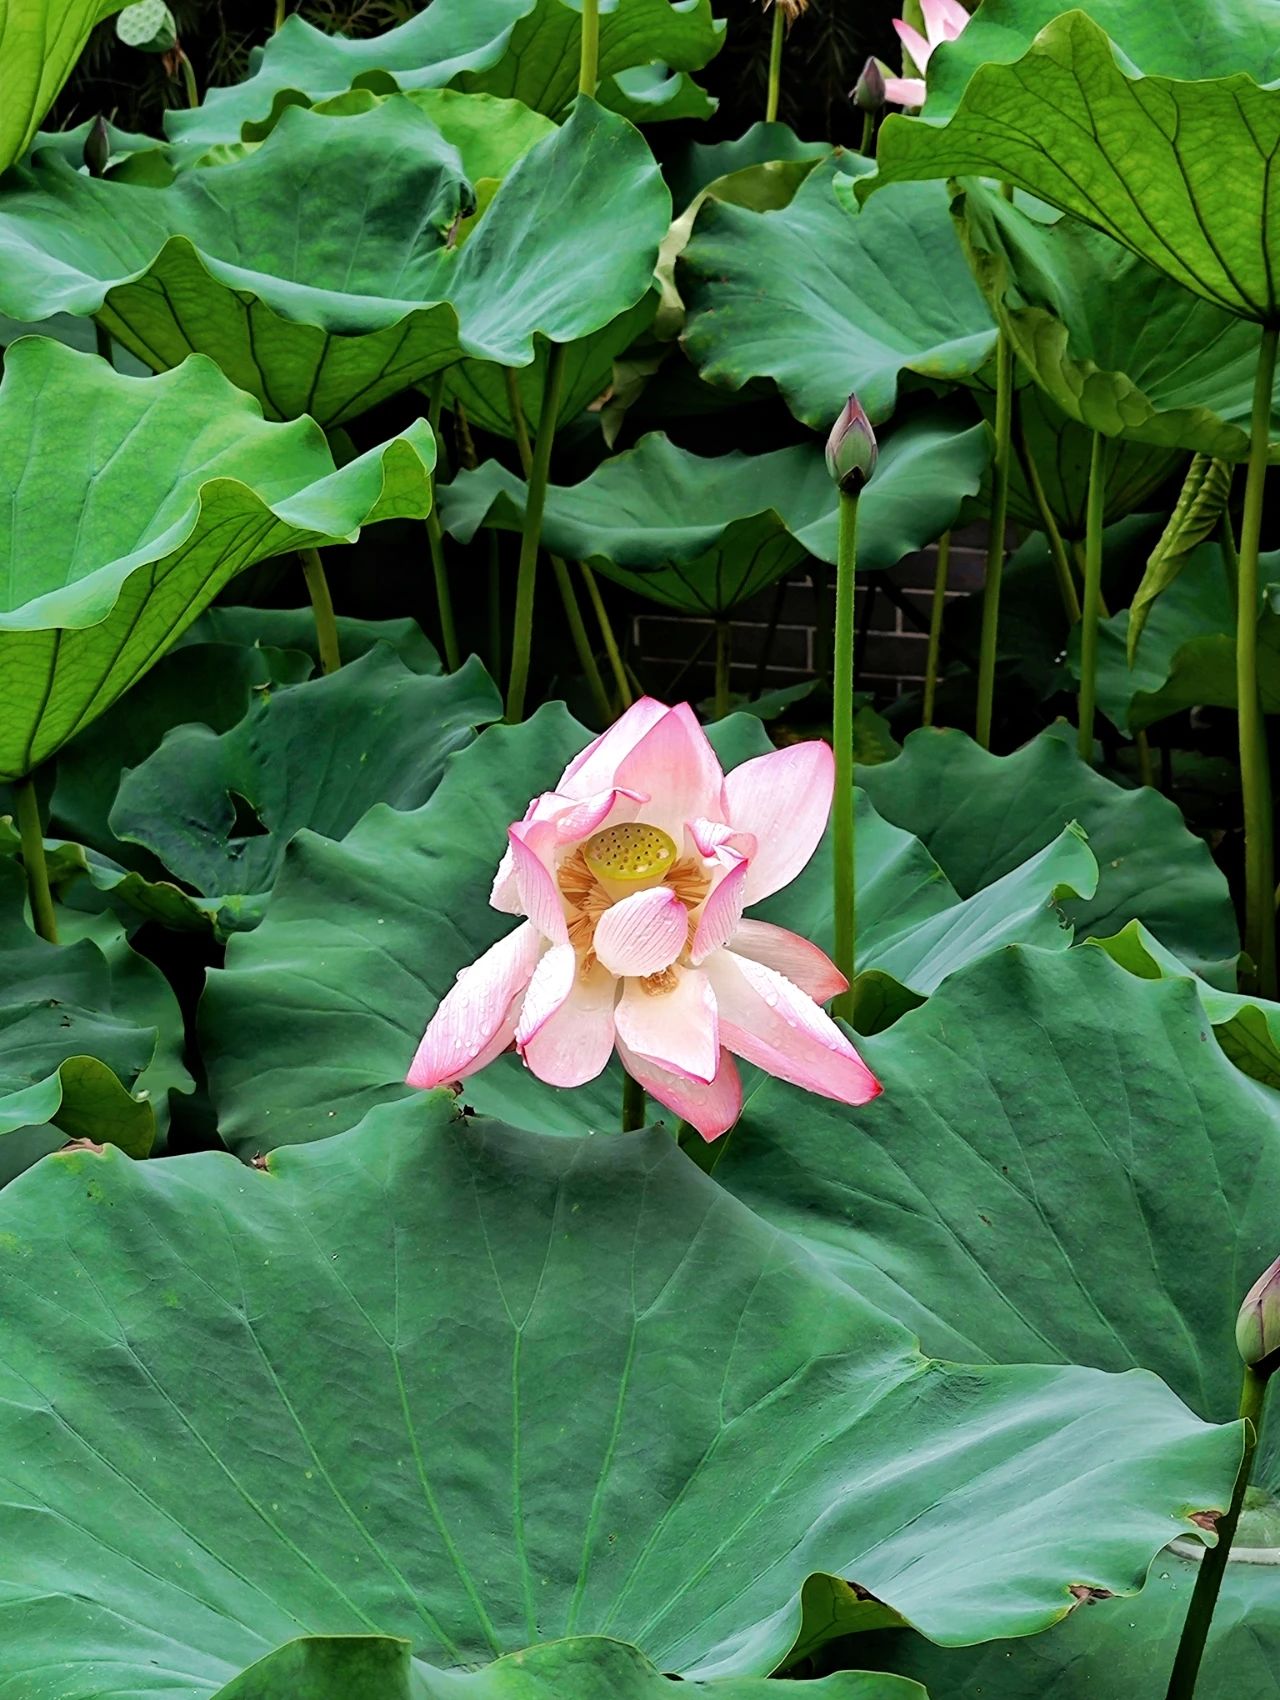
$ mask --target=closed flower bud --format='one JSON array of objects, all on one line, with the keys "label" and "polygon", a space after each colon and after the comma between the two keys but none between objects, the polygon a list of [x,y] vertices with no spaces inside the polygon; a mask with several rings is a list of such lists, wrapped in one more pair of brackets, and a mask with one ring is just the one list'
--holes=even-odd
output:
[{"label": "closed flower bud", "polygon": [[874,474],[878,456],[878,447],[874,431],[856,396],[852,395],[833,428],[826,447],[827,465],[832,478],[845,495],[857,495]]},{"label": "closed flower bud", "polygon": [[866,114],[877,114],[882,111],[886,103],[886,87],[883,71],[877,58],[869,57],[866,62],[852,92],[852,99],[857,108]]},{"label": "closed flower bud", "polygon": [[111,146],[108,131],[104,121],[100,115],[94,122],[84,143],[83,154],[84,162],[91,176],[100,177],[104,175],[110,160]]},{"label": "closed flower bud", "polygon": [[1236,1341],[1241,1356],[1246,1365],[1268,1376],[1280,1365],[1280,1259],[1277,1259],[1252,1287],[1241,1306],[1236,1325]]}]

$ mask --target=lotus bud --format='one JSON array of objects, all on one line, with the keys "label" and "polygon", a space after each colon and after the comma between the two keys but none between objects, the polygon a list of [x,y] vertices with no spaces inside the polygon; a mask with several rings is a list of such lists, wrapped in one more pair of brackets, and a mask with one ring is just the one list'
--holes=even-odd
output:
[{"label": "lotus bud", "polygon": [[1268,1377],[1280,1364],[1280,1259],[1277,1259],[1254,1284],[1241,1305],[1236,1324],[1236,1342],[1244,1364]]},{"label": "lotus bud", "polygon": [[886,104],[886,85],[883,71],[877,58],[869,57],[866,62],[852,92],[851,97],[856,107],[864,113],[873,115],[881,112]]},{"label": "lotus bud", "polygon": [[104,175],[110,162],[111,146],[107,126],[100,115],[94,122],[85,141],[83,151],[83,159],[90,175],[96,178]]},{"label": "lotus bud", "polygon": [[878,447],[874,431],[856,396],[852,395],[833,428],[826,447],[826,459],[829,472],[843,494],[857,496],[874,473],[878,457]]}]

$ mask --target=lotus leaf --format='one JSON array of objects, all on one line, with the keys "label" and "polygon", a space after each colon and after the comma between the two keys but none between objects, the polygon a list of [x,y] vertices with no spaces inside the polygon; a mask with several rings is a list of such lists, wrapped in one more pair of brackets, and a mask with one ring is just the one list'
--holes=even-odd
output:
[{"label": "lotus leaf", "polygon": [[[117,1695],[171,1699],[231,1678],[297,1634],[399,1636],[423,1659],[455,1668],[567,1634],[611,1634],[685,1676],[768,1674],[801,1636],[806,1581],[843,1598],[824,1630],[895,1617],[946,1643],[1034,1633],[1069,1613],[1074,1584],[1130,1593],[1172,1535],[1197,1536],[1191,1513],[1222,1505],[1240,1458],[1239,1427],[1207,1427],[1150,1374],[1111,1377],[1076,1367],[954,1368],[920,1357],[912,1335],[698,1171],[664,1132],[570,1142],[463,1117],[438,1093],[395,1108],[345,1137],[274,1157],[259,1174],[218,1153],[148,1164],[77,1150],[46,1161],[0,1198],[0,1428],[16,1528],[2,1558],[8,1675],[87,1697],[108,1677]],[[64,1584],[92,1568],[93,1592]]]},{"label": "lotus leaf", "polygon": [[96,24],[119,11],[126,0],[0,0],[0,172],[20,158],[32,141],[42,119],[72,69]]},{"label": "lotus leaf", "polygon": [[388,516],[422,516],[430,508],[434,441],[423,422],[336,471],[322,434],[310,420],[280,426],[264,422],[256,402],[232,388],[208,359],[194,357],[162,378],[120,377],[101,361],[35,337],[10,348],[0,393],[0,562],[0,780],[27,774],[112,704],[191,623],[238,571],[257,560],[301,546],[353,537],[362,525]]},{"label": "lotus leaf", "polygon": [[813,169],[787,207],[758,213],[711,198],[702,207],[676,273],[689,315],[683,345],[706,382],[738,391],[752,378],[772,378],[795,417],[825,433],[854,390],[875,424],[892,414],[904,376],[935,385],[972,380],[988,361],[997,336],[990,312],[974,282],[948,213],[947,192],[939,185],[897,187],[852,212],[836,198],[835,182],[858,157],[838,154]]},{"label": "lotus leaf", "polygon": [[1127,791],[1087,767],[1053,728],[1006,757],[991,755],[959,731],[926,729],[909,734],[900,758],[859,772],[859,779],[881,815],[919,837],[961,895],[970,895],[1019,865],[1075,819],[1084,828],[1101,872],[1096,896],[1086,904],[1066,906],[1080,936],[1109,936],[1137,918],[1186,963],[1214,983],[1234,991],[1238,936],[1226,882],[1202,840],[1188,830],[1176,805],[1149,788]]},{"label": "lotus leaf", "polygon": [[571,343],[602,329],[646,295],[671,204],[649,149],[629,124],[583,98],[565,125],[528,150],[499,186],[487,211],[463,245],[450,244],[450,233],[475,205],[459,151],[410,99],[396,96],[350,116],[290,109],[264,142],[224,164],[191,166],[159,185],[88,179],[54,156],[35,162],[0,206],[0,238],[11,259],[0,285],[0,310],[24,320],[60,311],[95,315],[121,344],[158,371],[175,365],[193,349],[213,356],[228,377],[278,419],[309,413],[328,428],[467,355],[518,367],[534,359],[534,335]]},{"label": "lotus leaf", "polygon": [[[433,0],[431,7],[397,27],[368,39],[349,39],[327,33],[291,16],[268,44],[252,76],[238,85],[210,90],[199,110],[169,113],[167,124],[177,139],[212,142],[238,138],[244,128],[270,121],[285,105],[337,95],[356,85],[382,92],[452,87],[513,98],[554,118],[567,110],[577,92],[582,6],[569,0]],[[705,95],[684,73],[702,68],[721,47],[724,26],[713,18],[710,0],[604,0],[600,8],[599,99],[634,120],[706,116],[712,108]]]},{"label": "lotus leaf", "polygon": [[[549,489],[542,536],[554,552],[585,561],[619,583],[674,607],[721,617],[812,555],[832,563],[836,553],[839,502],[819,448],[803,445],[754,456],[735,453],[710,459],[693,454],[654,432],[629,451],[605,462],[579,485]],[[991,444],[986,429],[947,410],[932,409],[895,430],[883,443],[877,472],[860,506],[859,565],[865,571],[887,568],[932,541],[955,522],[964,500],[978,491]],[[445,528],[465,542],[484,524],[517,531],[522,523],[526,485],[494,461],[473,472],[462,472],[439,496]]]},{"label": "lotus leaf", "polygon": [[374,803],[384,802],[401,811],[420,808],[432,794],[451,755],[471,742],[476,727],[500,718],[503,704],[479,661],[473,656],[456,674],[436,676],[414,674],[389,650],[380,645],[333,675],[259,694],[243,719],[220,734],[203,725],[180,725],[168,733],[153,754],[125,774],[111,812],[110,827],[116,838],[144,846],[169,873],[202,895],[217,912],[220,929],[252,927],[262,917],[289,841],[302,827],[340,841]]}]

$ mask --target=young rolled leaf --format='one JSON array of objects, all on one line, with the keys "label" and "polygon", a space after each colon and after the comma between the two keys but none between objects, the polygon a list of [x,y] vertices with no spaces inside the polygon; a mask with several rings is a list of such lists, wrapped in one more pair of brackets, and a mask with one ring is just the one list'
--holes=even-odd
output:
[{"label": "young rolled leaf", "polygon": [[421,517],[430,509],[434,440],[423,421],[336,471],[323,435],[311,420],[282,425],[266,424],[255,401],[235,390],[209,360],[195,356],[161,378],[133,379],[47,339],[31,337],[9,349],[0,394],[0,716],[0,781],[29,773],[112,704],[183,632],[236,573],[257,560],[304,546],[353,538],[364,524],[394,516]]},{"label": "young rolled leaf", "polygon": [[22,156],[34,138],[41,121],[74,66],[95,25],[119,11],[126,0],[4,0],[0,7],[0,171],[5,170]]},{"label": "young rolled leaf", "polygon": [[683,345],[706,382],[737,391],[753,378],[772,378],[794,416],[824,434],[854,391],[874,424],[890,417],[903,382],[946,384],[971,381],[990,358],[997,338],[992,316],[970,273],[948,212],[946,192],[939,186],[901,186],[877,197],[860,211],[837,198],[836,183],[858,157],[838,154],[812,171],[787,207],[762,214],[712,199],[704,204],[677,270],[678,282],[689,313]]},{"label": "young rolled leaf", "polygon": [[[780,1665],[799,1636],[895,1619],[945,1643],[1036,1633],[1073,1609],[1072,1585],[1130,1593],[1169,1538],[1202,1533],[1190,1514],[1221,1506],[1240,1460],[1240,1429],[1205,1425],[1151,1375],[1112,1377],[1079,1367],[953,1368],[921,1358],[912,1335],[700,1173],[665,1132],[572,1142],[463,1117],[439,1094],[401,1106],[348,1136],[277,1157],[259,1174],[218,1153],[147,1165],[77,1150],[47,1162],[0,1197],[0,1434],[14,1498],[15,1539],[0,1554],[9,1676],[64,1689],[91,1657],[107,1661],[117,1690],[153,1688],[158,1657],[173,1692],[222,1685],[296,1633],[401,1637],[424,1662],[456,1669],[566,1634],[603,1634],[631,1642],[659,1668],[694,1676],[763,1675]],[[823,1631],[803,1617],[810,1577],[827,1608]],[[46,1348],[55,1311],[60,1351]]]},{"label": "young rolled leaf", "polygon": [[[1277,75],[1274,38],[1254,58],[1247,28],[1265,9],[1249,5],[1241,29],[1231,6],[1209,5],[1204,30],[1167,29],[1164,9],[1130,7],[1113,45],[1101,23],[1078,9],[1048,22],[1014,64],[988,63],[973,71],[951,113],[947,99],[932,100],[922,119],[889,118],[879,134],[877,177],[859,181],[858,194],[915,178],[989,176],[1014,184],[1091,223],[1184,286],[1231,313],[1262,323],[1280,314],[1274,232],[1280,197],[1270,162],[1280,138],[1280,87],[1259,87]],[[996,13],[1009,34],[1025,39],[1045,16],[1044,0],[1003,0]]]},{"label": "young rolled leaf", "polygon": [[[801,445],[762,455],[697,456],[653,432],[633,449],[605,462],[578,486],[550,488],[542,528],[547,547],[666,605],[720,618],[811,556],[835,562],[839,500],[818,445]],[[986,428],[946,410],[933,408],[887,436],[876,475],[860,505],[859,564],[866,571],[888,568],[945,532],[978,489],[991,452]],[[463,472],[438,494],[443,523],[452,534],[469,543],[482,526],[520,530],[527,486],[495,461],[472,472]]]},{"label": "young rolled leaf", "polygon": [[1082,905],[1066,905],[1080,936],[1108,936],[1138,918],[1184,961],[1217,984],[1233,989],[1238,933],[1226,881],[1202,840],[1188,830],[1176,806],[1151,789],[1125,791],[1084,765],[1056,731],[1046,731],[1009,757],[991,755],[958,730],[923,729],[911,734],[897,760],[860,772],[859,779],[881,815],[918,836],[963,896],[990,884],[1056,837],[1072,819],[1084,828],[1101,873],[1096,897]]},{"label": "young rolled leaf", "polygon": [[338,841],[379,801],[401,810],[419,809],[432,794],[451,755],[471,742],[476,728],[501,717],[502,703],[478,658],[471,657],[457,673],[435,677],[415,674],[381,644],[334,674],[257,695],[244,718],[220,734],[201,723],[176,726],[149,757],[124,775],[109,817],[114,837],[146,848],[170,874],[201,895],[225,932],[254,926],[264,912],[289,841],[302,827]]},{"label": "young rolled leaf", "polygon": [[1220,526],[1230,497],[1233,470],[1229,463],[1197,452],[1188,469],[1172,513],[1147,563],[1146,570],[1130,602],[1127,656],[1132,667],[1139,639],[1153,604],[1179,574],[1194,550]]},{"label": "young rolled leaf", "polygon": [[[286,104],[311,103],[358,86],[384,92],[447,87],[509,97],[553,118],[563,115],[578,92],[582,11],[566,0],[434,0],[432,5],[397,27],[361,40],[333,35],[293,15],[269,41],[253,74],[240,84],[210,90],[199,109],[169,112],[166,123],[176,140],[207,142],[238,139],[244,129],[270,121]],[[614,0],[601,6],[598,99],[634,121],[707,116],[713,108],[705,94],[685,73],[703,68],[722,46],[724,25],[713,18],[711,0]]]},{"label": "young rolled leaf", "polygon": [[[531,789],[547,788],[586,741],[585,731],[553,705],[519,728],[490,728],[452,763],[428,805],[410,814],[376,808],[338,845],[304,831],[294,838],[261,927],[230,940],[226,970],[211,973],[201,1008],[203,1043],[223,1139],[245,1155],[281,1143],[315,1140],[353,1126],[372,1108],[406,1096],[404,1079],[424,1026],[462,969],[511,929],[511,921],[488,904],[494,866],[508,824],[523,815]],[[1014,938],[1064,949],[1071,941],[1056,903],[1064,888],[1087,893],[1098,873],[1090,852],[1071,831],[1057,831],[1043,854],[964,901],[920,844],[864,808],[858,870],[867,1022],[880,1026],[929,994],[941,977],[988,949]],[[509,1055],[466,1081],[466,1102],[523,1126],[576,1135],[617,1126],[622,1083],[613,1065],[594,1083],[571,1092],[551,1089]],[[824,949],[832,945],[829,885],[813,867],[797,883],[789,906],[778,897],[759,907],[760,918],[793,927]],[[770,748],[759,722],[742,715],[718,723],[715,745],[728,768]],[[339,1053],[322,1037],[337,1025],[346,1035]]]},{"label": "young rolled leaf", "polygon": [[[952,212],[978,282],[1026,370],[1060,408],[1091,431],[1239,462],[1247,459],[1258,332],[1239,317],[1193,293],[1104,233],[1067,216],[1051,223],[1031,215],[986,184],[968,183],[952,197]],[[1272,432],[1280,437],[1280,405]]]},{"label": "young rolled leaf", "polygon": [[240,151],[228,164],[190,166],[163,184],[92,180],[54,158],[38,160],[0,209],[0,239],[14,258],[0,287],[0,310],[28,320],[60,311],[95,315],[118,341],[157,371],[175,365],[193,349],[211,355],[236,385],[257,397],[270,418],[309,414],[329,428],[467,355],[519,368],[534,359],[534,333],[563,344],[598,332],[648,294],[659,244],[670,222],[670,199],[648,147],[630,125],[584,98],[565,124],[522,155],[463,244],[451,241],[455,226],[476,204],[458,150],[411,100],[398,96],[347,116],[291,108],[261,145]]}]

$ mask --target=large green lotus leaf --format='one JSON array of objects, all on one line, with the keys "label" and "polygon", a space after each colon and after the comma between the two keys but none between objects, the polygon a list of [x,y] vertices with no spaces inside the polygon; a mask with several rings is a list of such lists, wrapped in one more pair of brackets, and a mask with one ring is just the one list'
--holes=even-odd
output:
[{"label": "large green lotus leaf", "polygon": [[[436,0],[419,15],[380,35],[358,40],[331,35],[294,16],[270,39],[252,76],[240,84],[209,90],[201,107],[189,112],[170,111],[165,123],[179,140],[214,142],[237,138],[244,127],[270,119],[285,104],[320,100],[356,86],[383,92],[446,87],[509,97],[553,118],[565,112],[577,94],[581,35],[581,5],[563,0]],[[714,20],[709,0],[601,0],[599,101],[635,120],[705,116],[713,109],[706,96],[684,73],[702,68],[719,50],[725,25]],[[680,73],[654,72],[655,61]]]},{"label": "large green lotus leaf", "polygon": [[1109,936],[1137,918],[1186,963],[1214,983],[1234,990],[1238,935],[1227,883],[1204,843],[1187,829],[1177,806],[1150,788],[1127,791],[1090,769],[1052,728],[1007,757],[991,755],[958,730],[924,728],[911,734],[896,760],[859,771],[859,778],[880,814],[919,837],[960,893],[967,896],[1023,863],[1073,819],[1084,828],[1101,871],[1097,892],[1091,902],[1067,905],[1079,936]]},{"label": "large green lotus leaf", "polygon": [[[213,643],[301,652],[310,658],[313,671],[318,670],[320,661],[314,614],[310,607],[266,608],[217,604],[206,610],[182,640],[183,644]],[[369,620],[338,614],[335,621],[341,659],[347,663],[367,653],[376,644],[388,645],[412,671],[423,674],[442,672],[441,658],[416,621],[409,617]]]},{"label": "large green lotus leaf", "polygon": [[1195,988],[1221,1047],[1243,1072],[1273,1088],[1280,1088],[1280,1005],[1264,998],[1223,991],[1195,975],[1136,920],[1112,938],[1088,940],[1128,971],[1145,979],[1189,979]]},{"label": "large green lotus leaf", "polygon": [[[653,323],[659,300],[657,290],[653,290],[598,333],[564,346],[561,399],[557,415],[558,424],[563,425],[600,400],[613,384],[614,363]],[[512,439],[516,433],[505,368],[481,361],[463,359],[449,368],[444,391],[449,406],[462,409],[470,425]],[[541,418],[548,350],[545,343],[538,344],[533,362],[519,370],[516,380],[523,419],[532,437]]]},{"label": "large green lotus leaf", "polygon": [[[1011,203],[993,187],[971,182],[953,198],[952,211],[979,284],[1024,367],[1062,409],[1092,431],[1239,461],[1247,458],[1257,344],[1257,331],[1237,316],[1191,292],[1101,232],[1070,217],[1049,224]],[[1273,421],[1272,436],[1280,436],[1280,421]]]},{"label": "large green lotus leaf", "polygon": [[[318,1139],[355,1125],[372,1107],[407,1096],[404,1075],[425,1025],[460,970],[511,929],[511,918],[489,908],[488,895],[510,821],[522,818],[531,795],[550,788],[589,735],[553,704],[520,728],[491,728],[454,759],[430,802],[411,814],[375,807],[339,845],[304,830],[291,843],[262,925],[229,941],[226,969],[210,974],[201,1010],[203,1047],[223,1140],[245,1155],[282,1144]],[[858,871],[864,947],[866,1021],[880,1024],[928,993],[941,975],[1012,938],[1066,946],[1070,941],[1054,902],[1063,887],[1088,892],[1097,873],[1089,851],[1072,832],[988,891],[962,900],[921,845],[864,806]],[[617,1128],[622,1080],[614,1063],[593,1085],[570,1093],[544,1085],[511,1055],[467,1080],[465,1098],[478,1109],[539,1130],[572,1135]],[[830,947],[830,901],[820,874],[758,911]],[[729,767],[771,748],[758,719],[735,715],[714,727],[720,759]]]},{"label": "large green lotus leaf", "polygon": [[382,518],[423,515],[430,509],[434,439],[423,421],[336,471],[323,435],[311,420],[269,425],[252,399],[235,391],[212,363],[198,356],[159,378],[124,378],[103,363],[40,337],[21,341],[8,352],[0,401],[0,780],[28,773],[112,704],[192,622],[237,572],[255,561],[306,545],[352,539],[363,525]]},{"label": "large green lotus leaf", "polygon": [[[1097,675],[1099,705],[1116,726],[1130,734],[1193,706],[1236,707],[1237,695],[1235,671],[1235,613],[1232,590],[1219,544],[1206,542],[1194,551],[1177,577],[1151,606],[1132,667],[1128,658],[1130,610],[1124,609],[1100,626]],[[1280,618],[1265,595],[1258,620],[1258,680],[1264,712],[1280,713]],[[1263,557],[1264,583],[1280,569],[1280,556]],[[1072,656],[1073,669],[1078,672],[1078,652]]]},{"label": "large green lotus leaf", "polygon": [[677,270],[680,290],[689,310],[683,346],[706,382],[736,390],[755,378],[772,378],[796,418],[826,432],[854,390],[874,423],[892,414],[904,373],[935,384],[970,381],[987,362],[997,340],[992,316],[970,273],[948,211],[948,197],[942,185],[897,187],[852,213],[835,197],[834,180],[858,157],[838,155],[814,168],[787,207],[758,213],[711,198],[703,205]]},{"label": "large green lotus leaf", "polygon": [[[819,447],[802,444],[762,455],[697,456],[653,432],[633,449],[605,462],[577,486],[549,488],[542,533],[548,547],[570,558],[583,559],[612,579],[665,604],[719,618],[812,555],[833,563],[837,548],[838,498]],[[858,565],[866,571],[888,568],[937,537],[955,521],[965,500],[978,490],[991,451],[987,429],[939,408],[912,420],[885,439],[875,476],[859,504]],[[517,531],[522,523],[526,485],[495,461],[462,474],[438,494],[443,523],[452,534],[468,543],[484,524]]]},{"label": "large green lotus leaf", "polygon": [[[429,1667],[412,1657],[410,1643],[385,1637],[351,1636],[298,1639],[260,1662],[218,1692],[212,1700],[297,1700],[304,1692],[308,1700],[671,1700],[671,1682],[634,1647],[605,1637],[575,1637],[510,1654],[477,1672],[448,1671]],[[886,1674],[844,1671],[801,1687],[798,1683],[751,1677],[714,1678],[682,1685],[688,1700],[927,1700],[923,1690],[912,1681]]]},{"label": "large green lotus leaf", "polygon": [[829,142],[804,142],[785,124],[774,122],[756,122],[741,137],[709,143],[693,141],[664,165],[664,173],[672,191],[674,205],[679,210],[687,209],[693,201],[719,181],[761,165],[798,164],[826,159],[832,151]]},{"label": "large green lotus leaf", "polygon": [[0,310],[28,319],[60,310],[95,314],[117,340],[157,370],[175,365],[192,349],[212,355],[230,378],[278,418],[310,413],[327,427],[353,416],[466,355],[519,367],[533,360],[535,333],[567,343],[599,331],[647,295],[671,200],[645,142],[625,121],[583,98],[565,125],[528,150],[501,184],[467,241],[451,246],[449,233],[475,202],[457,150],[412,100],[397,96],[349,117],[290,109],[265,141],[228,164],[189,167],[169,183],[151,185],[90,179],[53,157],[22,173],[0,211],[0,237],[11,259],[0,287]]},{"label": "large green lotus leaf", "polygon": [[[1137,1364],[1155,1370],[1203,1416],[1223,1419],[1235,1411],[1240,1370],[1233,1329],[1239,1297],[1275,1253],[1274,1189],[1280,1174],[1280,1096],[1242,1075],[1212,1041],[1206,994],[1187,980],[1126,976],[1096,948],[1053,955],[1021,949],[986,958],[863,1049],[886,1089],[874,1103],[854,1112],[806,1103],[771,1081],[756,1093],[714,1172],[718,1181],[815,1252],[860,1290],[921,1332],[926,1349],[967,1359],[1081,1361],[1117,1371]],[[1195,1566],[1166,1550],[1140,1599],[1093,1604],[1072,1623],[1033,1643],[941,1658],[901,1637],[882,1653],[892,1666],[927,1680],[935,1700],[1015,1699],[1044,1692],[1063,1700],[1102,1694],[1162,1700]],[[1213,1700],[1272,1700],[1280,1638],[1280,1581],[1274,1565],[1232,1563],[1205,1684]],[[1279,1479],[1274,1427],[1253,1492],[1264,1505]],[[1276,1543],[1264,1510],[1248,1512],[1242,1532],[1254,1552]]]},{"label": "large green lotus leaf", "polygon": [[134,1089],[157,1054],[158,1028],[144,1018],[155,1013],[157,970],[123,946],[136,965],[136,973],[120,954],[113,963],[90,938],[52,946],[30,930],[23,917],[24,882],[20,868],[9,857],[0,857],[0,955],[5,965],[0,987],[0,1136],[49,1127],[49,1146],[73,1136],[120,1143],[135,1156],[146,1155],[157,1131],[153,1106]]},{"label": "large green lotus leaf", "polygon": [[[1166,31],[1164,8],[1131,9],[1115,48],[1100,24],[1078,9],[1047,23],[1015,64],[986,63],[969,78],[950,117],[942,99],[919,118],[890,117],[879,132],[877,177],[859,183],[858,192],[920,178],[987,176],[1007,181],[1091,223],[1184,286],[1233,313],[1265,323],[1280,312],[1269,231],[1280,209],[1280,185],[1272,181],[1271,160],[1280,141],[1280,87],[1261,88],[1240,64],[1245,45],[1238,42],[1231,74],[1212,76],[1197,29]],[[1043,0],[1004,0],[997,13],[1012,28],[1029,34],[1044,15]],[[1232,32],[1234,7],[1222,6],[1205,35],[1221,38]],[[1276,72],[1273,19],[1265,69],[1268,76]],[[1260,24],[1264,7],[1250,8]]]},{"label": "large green lotus leaf", "polygon": [[6,169],[23,155],[35,136],[40,123],[75,64],[95,25],[120,10],[125,0],[0,0],[0,172]]},{"label": "large green lotus leaf", "polygon": [[501,718],[502,702],[479,659],[473,656],[456,674],[417,675],[381,645],[332,675],[259,694],[244,718],[221,734],[202,724],[180,725],[168,733],[152,755],[124,775],[109,820],[116,838],[144,846],[170,874],[200,894],[216,910],[219,929],[227,932],[256,925],[265,911],[289,841],[304,827],[328,839],[341,840],[376,802],[404,811],[420,808],[433,793],[450,756],[471,742],[476,728]]},{"label": "large green lotus leaf", "polygon": [[696,1169],[663,1131],[572,1142],[455,1115],[447,1095],[431,1094],[255,1174],[222,1153],[143,1164],[77,1150],[42,1164],[0,1199],[0,1436],[15,1532],[0,1558],[6,1613],[6,1676],[78,1700],[101,1694],[171,1700],[222,1682],[297,1634],[382,1634],[409,1640],[419,1658],[454,1668],[569,1634],[605,1634],[632,1642],[658,1667],[692,1676],[768,1674],[798,1639],[808,1578],[843,1600],[824,1628],[903,1620],[946,1644],[1037,1632],[1070,1612],[1073,1586],[1133,1592],[1159,1549],[1227,1497],[1240,1456],[1240,1428],[1205,1426],[1153,1376],[1064,1367],[954,1368],[922,1358],[910,1333]]}]

